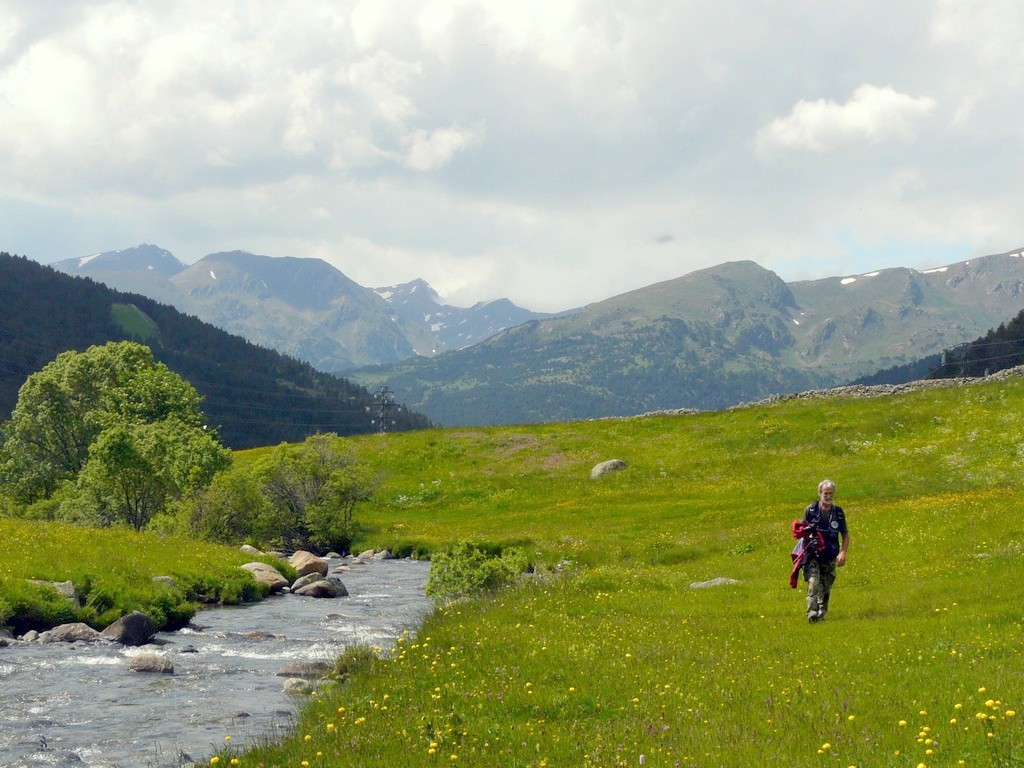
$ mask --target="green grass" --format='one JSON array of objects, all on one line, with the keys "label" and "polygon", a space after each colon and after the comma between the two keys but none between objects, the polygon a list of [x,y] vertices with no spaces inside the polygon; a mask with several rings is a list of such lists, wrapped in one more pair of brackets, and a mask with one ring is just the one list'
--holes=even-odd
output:
[{"label": "green grass", "polygon": [[[1024,705],[1021,581],[1024,540],[1018,497],[1024,460],[1024,381],[1014,381],[882,398],[797,401],[702,415],[366,436],[351,442],[362,458],[379,466],[384,479],[374,504],[358,512],[364,530],[357,546],[389,547],[400,552],[437,550],[458,539],[524,547],[541,571],[520,587],[490,598],[451,603],[363,670],[310,702],[295,737],[241,754],[236,746],[217,755],[218,762],[254,766],[764,766],[1024,766],[1024,733],[1016,714]],[[828,622],[805,623],[803,589],[789,589],[789,527],[826,475],[838,483],[837,502],[846,508],[852,539],[849,562],[839,573]],[[630,468],[594,481],[589,468],[610,457],[625,460]],[[722,576],[738,584],[695,590],[689,585]]]},{"label": "green grass", "polygon": [[[253,559],[234,548],[175,538],[140,534],[125,528],[94,529],[65,524],[0,517],[0,624],[12,627],[18,635],[31,629],[44,630],[60,623],[85,622],[100,630],[120,616],[138,610],[146,613],[161,627],[181,627],[206,601],[240,602],[266,596],[266,589],[257,586],[239,566]],[[51,589],[26,583],[27,579],[58,582],[72,581],[83,605],[76,609]],[[155,576],[172,576],[178,585],[173,588],[153,582]]]},{"label": "green grass", "polygon": [[130,304],[114,303],[111,307],[112,318],[119,327],[131,336],[144,342],[159,336],[159,328],[158,324],[134,305]]}]

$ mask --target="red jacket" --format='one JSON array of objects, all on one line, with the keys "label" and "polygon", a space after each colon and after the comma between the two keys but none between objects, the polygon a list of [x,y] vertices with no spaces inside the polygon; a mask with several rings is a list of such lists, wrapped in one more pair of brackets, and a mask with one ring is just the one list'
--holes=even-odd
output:
[{"label": "red jacket", "polygon": [[825,549],[825,542],[823,534],[812,525],[801,520],[795,520],[792,524],[793,539],[799,539],[791,554],[793,565],[790,577],[790,588],[797,588],[799,571],[812,555]]}]

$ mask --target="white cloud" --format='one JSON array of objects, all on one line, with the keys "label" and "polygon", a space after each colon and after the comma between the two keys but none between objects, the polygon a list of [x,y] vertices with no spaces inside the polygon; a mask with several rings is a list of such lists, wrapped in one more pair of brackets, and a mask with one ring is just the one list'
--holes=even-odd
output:
[{"label": "white cloud", "polygon": [[480,139],[480,131],[465,130],[456,126],[432,131],[418,130],[404,137],[402,142],[405,153],[404,164],[409,168],[422,172],[433,171],[447,164],[456,154]]},{"label": "white cloud", "polygon": [[760,151],[770,151],[776,148],[825,151],[852,144],[877,144],[893,140],[906,142],[915,140],[921,123],[935,111],[937,101],[929,96],[914,97],[900,93],[890,86],[880,87],[865,83],[856,89],[850,99],[844,105],[825,99],[798,102],[787,117],[776,119],[759,131],[757,138]]},{"label": "white cloud", "polygon": [[531,308],[560,310],[736,258],[752,258],[787,278],[863,273],[905,260],[1006,251],[1024,242],[1020,221],[1024,184],[1024,6],[1010,0],[868,0],[849,6],[737,1],[720,5],[602,0],[369,0],[217,1],[3,0],[0,28],[0,217],[5,249],[47,261],[154,241],[188,262],[213,251],[237,248],[273,255],[328,256],[363,285],[384,285],[421,277],[466,303],[506,295]]}]

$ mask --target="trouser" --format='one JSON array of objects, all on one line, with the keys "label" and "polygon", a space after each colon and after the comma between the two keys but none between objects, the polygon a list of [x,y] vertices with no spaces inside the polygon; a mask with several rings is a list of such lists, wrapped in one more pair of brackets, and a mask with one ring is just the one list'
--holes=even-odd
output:
[{"label": "trouser", "polygon": [[807,582],[807,616],[819,619],[824,618],[827,611],[831,592],[836,576],[836,560],[823,563],[812,559],[805,567],[804,575]]}]

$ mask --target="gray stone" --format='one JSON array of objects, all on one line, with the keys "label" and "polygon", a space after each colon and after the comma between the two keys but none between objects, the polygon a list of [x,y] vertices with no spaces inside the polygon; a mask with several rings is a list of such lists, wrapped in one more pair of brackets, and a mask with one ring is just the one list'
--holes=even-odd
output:
[{"label": "gray stone", "polygon": [[138,646],[146,644],[153,638],[157,631],[157,627],[154,621],[146,614],[136,611],[117,620],[102,631],[101,635],[127,646]]},{"label": "gray stone", "polygon": [[258,582],[267,584],[270,588],[271,592],[279,592],[288,586],[288,581],[276,569],[269,565],[261,562],[252,562],[241,566],[245,570],[249,571]]},{"label": "gray stone", "polygon": [[321,580],[325,577],[319,573],[310,573],[304,576],[301,576],[292,583],[289,590],[294,593],[299,591],[304,587]]},{"label": "gray stone", "polygon": [[39,634],[38,641],[44,643],[67,642],[94,642],[105,640],[101,633],[84,623],[79,622],[61,625],[52,629]]},{"label": "gray stone", "polygon": [[281,677],[311,679],[317,679],[326,675],[331,670],[331,665],[326,662],[318,661],[297,661],[287,665],[279,670],[276,675]]},{"label": "gray stone", "polygon": [[165,656],[159,654],[143,653],[132,657],[129,662],[129,670],[135,672],[169,674],[173,674],[174,670],[173,663]]},{"label": "gray stone", "polygon": [[316,690],[316,686],[315,682],[298,678],[289,678],[283,682],[283,689],[286,694],[293,695],[307,695],[312,693]]},{"label": "gray stone", "polygon": [[689,588],[693,589],[697,589],[715,587],[740,583],[737,580],[725,577],[718,577],[707,581],[690,583]]},{"label": "gray stone", "polygon": [[80,600],[74,587],[73,582],[69,581],[58,582],[29,579],[28,582],[33,584],[51,587],[68,600],[74,607],[80,607]]},{"label": "gray stone", "polygon": [[320,598],[334,598],[348,596],[347,589],[341,580],[334,577],[330,577],[313,582],[305,586],[298,590],[293,590],[293,594],[309,597]]},{"label": "gray stone", "polygon": [[590,473],[591,479],[597,479],[608,473],[626,469],[628,465],[624,461],[617,459],[614,459],[601,462],[593,467]]},{"label": "gray stone", "polygon": [[326,576],[328,569],[327,561],[307,551],[301,550],[294,553],[289,560],[289,564],[294,567],[300,576],[304,576],[313,573],[317,573],[323,576]]}]

